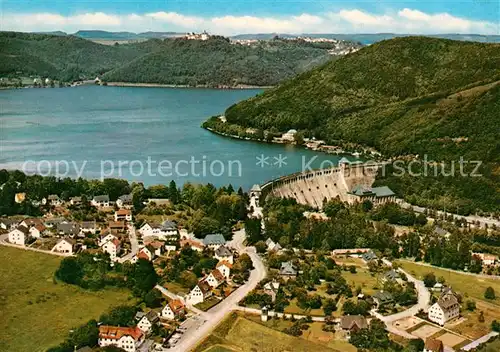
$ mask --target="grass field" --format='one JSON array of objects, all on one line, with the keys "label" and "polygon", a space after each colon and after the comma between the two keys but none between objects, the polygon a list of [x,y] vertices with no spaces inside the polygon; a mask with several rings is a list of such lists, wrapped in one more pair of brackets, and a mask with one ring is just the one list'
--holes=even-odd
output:
[{"label": "grass field", "polygon": [[496,280],[492,279],[473,276],[444,270],[438,268],[425,266],[410,262],[404,261],[398,261],[399,265],[410,274],[415,274],[417,278],[422,279],[424,275],[430,272],[434,273],[436,277],[444,277],[446,281],[446,285],[451,286],[456,291],[464,295],[464,301],[468,298],[473,298],[479,300],[484,300],[484,293],[487,287],[491,286],[497,294],[495,300],[487,301],[493,304],[500,306],[500,280]]},{"label": "grass field", "polygon": [[357,287],[361,287],[364,294],[372,295],[377,292],[378,288],[378,281],[376,276],[372,276],[370,272],[366,269],[362,268],[357,268],[357,272],[354,274],[348,271],[343,271],[342,276],[347,280],[348,284],[352,286],[353,289],[356,289]]},{"label": "grass field", "polygon": [[[331,339],[326,339],[323,335],[328,333],[322,332],[320,323],[316,327],[311,326],[309,331],[305,331],[303,337],[294,337],[259,323],[246,318],[239,314],[233,313],[220,324],[209,337],[202,342],[195,350],[195,352],[220,352],[233,351],[250,352],[257,351],[262,352],[289,351],[305,352],[310,351],[335,352],[353,352],[357,350],[351,345],[344,341],[338,341]],[[281,321],[283,322],[276,321],[278,330],[285,327],[292,322]],[[319,335],[323,336],[323,342],[319,343]],[[265,325],[273,325],[272,320]]]},{"label": "grass field", "polygon": [[[491,330],[491,322],[494,320],[500,320],[500,306],[495,305],[490,303],[478,300],[476,303],[476,310],[472,312],[462,309],[461,313],[465,319],[465,321],[457,325],[450,327],[450,329],[460,334],[473,340],[478,338],[490,332]],[[484,322],[479,321],[480,312],[483,312]]]},{"label": "grass field", "polygon": [[33,352],[44,351],[64,340],[71,328],[80,325],[93,318],[97,318],[110,307],[127,303],[130,296],[129,292],[125,290],[109,290],[98,292],[88,292],[74,286],[54,282],[53,275],[62,258],[50,255],[0,246],[0,352],[13,352],[28,351]]}]

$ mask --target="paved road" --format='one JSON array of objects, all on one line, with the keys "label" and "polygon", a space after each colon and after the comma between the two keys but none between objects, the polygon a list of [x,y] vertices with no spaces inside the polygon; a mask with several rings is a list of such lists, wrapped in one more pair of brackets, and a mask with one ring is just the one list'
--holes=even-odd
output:
[{"label": "paved road", "polygon": [[234,233],[233,240],[227,244],[236,249],[240,254],[247,253],[252,260],[254,267],[251,273],[248,281],[220,303],[208,311],[200,318],[196,318],[197,322],[182,335],[182,337],[173,348],[167,350],[169,351],[184,352],[192,349],[218,325],[225,317],[228,313],[236,309],[238,302],[246,296],[249,292],[255,288],[260,281],[266,277],[267,273],[265,266],[260,258],[257,254],[254,247],[245,247],[244,243],[245,237],[245,231],[241,230]]},{"label": "paved road", "polygon": [[121,263],[131,260],[137,253],[139,249],[139,246],[137,237],[136,230],[133,224],[129,224],[128,226],[128,230],[129,238],[131,245],[131,251],[126,255],[117,260]]},{"label": "paved road", "polygon": [[[418,311],[422,309],[425,311],[427,310],[430,304],[431,295],[428,289],[424,285],[423,281],[418,280],[400,268],[399,271],[404,274],[405,274],[409,282],[413,282],[417,291],[418,296],[418,300],[417,304],[401,312],[388,316],[384,316],[372,310],[371,314],[384,322],[388,331],[395,334],[406,338],[415,339],[416,337],[406,332],[407,331],[400,330],[393,325],[393,322],[405,318],[413,316],[418,313]],[[392,266],[391,262],[383,258],[384,265]]]},{"label": "paved road", "polygon": [[474,276],[474,277],[490,279],[496,280],[500,280],[500,276],[496,275],[477,274],[475,273],[468,272],[456,270],[451,269],[442,267],[434,266],[428,263],[418,262],[413,261],[411,260],[403,259],[399,259],[397,260],[407,262],[409,263],[427,267],[445,271],[455,273],[462,275]]}]

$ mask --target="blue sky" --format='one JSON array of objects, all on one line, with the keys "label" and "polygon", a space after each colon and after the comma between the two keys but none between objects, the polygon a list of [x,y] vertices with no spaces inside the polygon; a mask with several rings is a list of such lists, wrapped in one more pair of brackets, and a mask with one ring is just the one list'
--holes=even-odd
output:
[{"label": "blue sky", "polygon": [[466,33],[499,34],[500,4],[499,0],[431,1],[394,1],[374,0],[370,1],[308,0],[277,1],[271,0],[222,0],[214,1],[192,0],[109,0],[105,1],[63,0],[1,0],[1,29],[33,31],[44,30],[62,30],[70,32],[80,29],[126,30],[135,31],[195,31],[206,29],[212,32],[223,34],[269,32],[287,32],[291,33],[312,32],[362,33],[389,32],[422,34],[429,33]]}]

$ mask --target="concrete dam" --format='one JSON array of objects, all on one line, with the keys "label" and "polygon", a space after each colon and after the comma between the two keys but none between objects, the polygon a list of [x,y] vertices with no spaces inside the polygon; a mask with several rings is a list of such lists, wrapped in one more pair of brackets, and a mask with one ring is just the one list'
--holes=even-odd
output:
[{"label": "concrete dam", "polygon": [[260,197],[261,203],[268,196],[272,196],[286,198],[295,198],[298,203],[309,205],[316,208],[322,209],[324,199],[328,200],[338,198],[344,202],[353,203],[367,199],[376,204],[384,203],[388,201],[395,201],[395,194],[387,187],[371,187],[374,181],[381,164],[370,164],[341,162],[338,167],[297,173],[281,177],[266,183],[260,187]]}]

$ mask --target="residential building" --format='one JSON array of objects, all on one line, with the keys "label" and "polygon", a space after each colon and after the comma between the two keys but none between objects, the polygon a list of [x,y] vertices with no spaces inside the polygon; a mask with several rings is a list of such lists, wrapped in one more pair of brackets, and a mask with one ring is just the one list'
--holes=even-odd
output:
[{"label": "residential building", "polygon": [[293,129],[291,129],[289,130],[281,136],[281,139],[285,141],[294,142],[295,140],[295,135],[297,134],[297,130]]},{"label": "residential building", "polygon": [[443,342],[440,340],[429,338],[425,341],[424,349],[423,352],[443,352],[444,350]]},{"label": "residential building", "polygon": [[94,221],[85,221],[81,223],[80,228],[80,233],[83,234],[96,234],[96,233],[98,229],[97,223]]},{"label": "residential building", "polygon": [[128,222],[132,221],[132,213],[130,209],[123,209],[125,208],[115,211],[114,216],[115,222],[122,221],[128,221]]},{"label": "residential building", "polygon": [[55,217],[48,219],[44,220],[44,225],[49,228],[52,228],[56,226],[60,223],[66,223],[68,222],[66,218],[60,217]]},{"label": "residential building", "polygon": [[154,223],[150,222],[151,223],[145,223],[139,230],[143,236],[154,236],[161,240],[165,240],[169,239],[178,235],[177,225],[173,222],[169,221],[166,221],[161,224]]},{"label": "residential building", "polygon": [[472,253],[472,256],[476,256],[480,258],[482,262],[483,265],[488,265],[486,266],[495,265],[498,261],[498,256],[492,254],[484,253]]},{"label": "residential building", "polygon": [[140,328],[136,327],[133,328],[129,327],[117,327],[113,326],[101,325],[99,329],[98,345],[101,347],[110,346],[115,346],[124,350],[127,352],[136,352],[139,348],[143,342],[145,338],[145,334]]},{"label": "residential building", "polygon": [[47,199],[49,205],[54,206],[61,206],[63,202],[62,201],[59,197],[58,195],[54,194],[50,195],[49,195]]},{"label": "residential building", "polygon": [[282,248],[280,244],[276,242],[275,242],[270,238],[269,237],[266,241],[267,249],[269,251],[273,251],[277,252],[281,250]]},{"label": "residential building", "polygon": [[154,242],[147,243],[146,246],[149,251],[156,256],[161,256],[163,252],[164,244],[163,242],[157,241],[152,241]]},{"label": "residential building", "polygon": [[180,242],[180,247],[182,248],[186,246],[188,246],[193,250],[200,252],[202,252],[204,249],[204,245],[200,242],[195,240],[189,239],[182,239]]},{"label": "residential building", "polygon": [[364,316],[358,315],[349,315],[345,316],[342,316],[340,322],[340,328],[346,333],[347,337],[348,338],[349,338],[351,333],[359,331],[359,330],[368,328],[368,324],[366,319]]},{"label": "residential building", "polygon": [[216,269],[220,271],[227,281],[228,278],[229,280],[231,269],[232,269],[232,265],[230,262],[226,261],[221,261],[217,264]]},{"label": "residential building", "polygon": [[19,225],[18,227],[9,232],[8,236],[9,242],[15,244],[19,245],[24,246],[30,235],[29,229],[23,225]]},{"label": "residential building", "polygon": [[116,204],[119,208],[123,208],[130,209],[133,207],[133,198],[132,194],[127,194],[121,196],[117,199]]},{"label": "residential building", "polygon": [[180,300],[179,299],[175,299],[168,302],[168,303],[163,309],[161,313],[161,317],[168,320],[174,320],[179,318],[185,315],[185,307],[184,303]]},{"label": "residential building", "polygon": [[75,243],[72,239],[68,238],[64,238],[59,240],[55,246],[53,247],[51,251],[54,252],[64,253],[72,255],[74,251],[74,247]]},{"label": "residential building", "polygon": [[401,277],[399,273],[396,270],[392,269],[390,270],[385,272],[383,276],[382,277],[382,282],[388,282],[386,281],[392,282],[397,281],[397,282],[401,281]]},{"label": "residential building", "polygon": [[100,208],[109,207],[111,203],[108,195],[97,195],[99,196],[94,196],[91,202],[91,205],[95,207]]},{"label": "residential building", "polygon": [[293,263],[289,261],[287,262],[283,262],[281,263],[281,267],[279,273],[280,276],[286,280],[290,278],[295,278],[297,275],[297,270],[293,264]]},{"label": "residential building", "polygon": [[8,218],[4,218],[0,219],[0,228],[6,230],[11,230],[15,228],[17,226],[18,222],[16,220]]},{"label": "residential building", "polygon": [[209,248],[215,250],[226,243],[224,236],[221,234],[208,234],[210,235],[206,235],[203,241],[204,246]]},{"label": "residential building", "polygon": [[109,254],[111,260],[114,261],[118,259],[121,248],[121,243],[119,239],[115,237],[112,239],[107,241],[101,245],[101,247],[102,251]]},{"label": "residential building", "polygon": [[276,298],[280,285],[280,284],[278,281],[274,280],[269,282],[268,282],[264,285],[263,289],[266,294],[270,295],[273,303],[275,302]]},{"label": "residential building", "polygon": [[460,305],[456,296],[451,289],[446,289],[441,295],[437,302],[430,307],[428,313],[428,319],[442,326],[446,323],[453,319],[458,317],[460,313]]},{"label": "residential building", "polygon": [[373,295],[373,299],[378,309],[394,302],[393,297],[389,292],[381,290],[377,292]]},{"label": "residential building", "polygon": [[33,226],[39,225],[43,225],[43,223],[42,219],[36,218],[27,218],[20,222],[20,225],[22,225],[28,228],[35,227]]},{"label": "residential building", "polygon": [[376,254],[372,251],[371,250],[361,255],[362,259],[366,262],[373,261],[371,260],[376,260],[377,258]]},{"label": "residential building", "polygon": [[216,288],[222,284],[225,280],[225,278],[223,274],[217,269],[215,269],[210,272],[210,273],[205,279],[205,280],[211,287]]},{"label": "residential building", "polygon": [[151,330],[153,326],[159,323],[159,316],[155,311],[151,310],[140,319],[137,325],[137,327],[141,330],[146,334],[148,334]]},{"label": "residential building", "polygon": [[232,264],[234,263],[233,258],[233,254],[226,246],[222,245],[215,250],[215,252],[214,257],[220,261],[226,261]]},{"label": "residential building", "polygon": [[110,232],[107,232],[102,234],[99,240],[99,246],[101,246],[107,242],[110,241],[114,241],[112,240],[119,238]]},{"label": "residential building", "polygon": [[82,202],[82,197],[78,196],[74,196],[76,197],[71,197],[70,200],[70,204],[73,205],[80,205]]},{"label": "residential building", "polygon": [[40,238],[45,234],[47,229],[46,228],[44,224],[37,224],[29,229],[30,233],[31,236],[38,239],[39,238]]},{"label": "residential building", "polygon": [[123,232],[125,231],[127,227],[124,221],[109,221],[108,226],[111,231]]},{"label": "residential building", "polygon": [[187,302],[192,305],[194,305],[202,302],[206,299],[212,295],[212,288],[208,283],[203,280],[202,280],[198,282],[198,283],[190,292],[187,297]]},{"label": "residential building", "polygon": [[56,225],[56,230],[59,235],[67,236],[72,237],[79,235],[80,231],[80,227],[79,224],[72,222],[61,222]]}]

